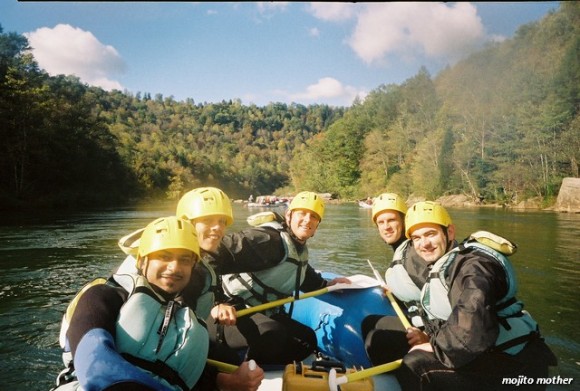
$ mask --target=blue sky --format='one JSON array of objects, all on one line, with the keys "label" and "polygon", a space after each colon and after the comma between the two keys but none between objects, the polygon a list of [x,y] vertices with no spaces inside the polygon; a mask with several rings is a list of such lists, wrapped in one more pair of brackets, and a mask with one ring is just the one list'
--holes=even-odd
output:
[{"label": "blue sky", "polygon": [[0,4],[0,22],[5,33],[14,32],[27,35],[39,65],[51,74],[76,74],[84,83],[133,93],[146,92],[180,100],[191,98],[197,103],[239,99],[245,104],[265,105],[274,102],[349,106],[356,96],[362,97],[382,84],[400,84],[415,75],[422,65],[434,76],[447,65],[452,65],[486,42],[510,39],[519,26],[540,19],[550,11],[558,8],[559,2],[499,2],[419,3],[385,2],[379,3],[229,2],[21,2],[14,0],[3,0]]}]

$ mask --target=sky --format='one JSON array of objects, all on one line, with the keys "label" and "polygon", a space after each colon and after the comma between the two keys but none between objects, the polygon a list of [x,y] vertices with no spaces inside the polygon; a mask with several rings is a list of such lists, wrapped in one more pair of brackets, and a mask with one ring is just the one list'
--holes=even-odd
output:
[{"label": "sky", "polygon": [[350,106],[356,97],[363,99],[371,91],[385,84],[400,84],[412,77],[424,66],[434,78],[445,66],[451,66],[486,43],[512,38],[519,26],[539,20],[552,10],[557,10],[559,2],[379,2],[373,3],[269,2],[75,2],[1,0],[0,5],[0,23],[4,33],[18,33],[27,37],[38,65],[51,75],[70,74],[78,76],[82,82],[109,90],[117,89],[134,95],[138,93],[161,94],[179,101],[193,99],[195,103],[212,103],[237,99],[246,105],[264,106],[272,102]]}]

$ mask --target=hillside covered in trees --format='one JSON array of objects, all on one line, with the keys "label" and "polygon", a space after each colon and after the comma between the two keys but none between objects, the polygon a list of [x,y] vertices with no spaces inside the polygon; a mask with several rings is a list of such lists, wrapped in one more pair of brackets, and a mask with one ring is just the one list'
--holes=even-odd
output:
[{"label": "hillside covered in trees", "polygon": [[51,206],[108,204],[147,197],[175,198],[194,186],[217,185],[234,197],[282,192],[286,194],[303,189],[332,193],[341,198],[361,198],[388,190],[410,195],[434,198],[444,195],[463,193],[471,197],[510,203],[537,196],[548,202],[556,195],[563,177],[579,177],[580,143],[579,97],[580,77],[580,5],[576,2],[562,2],[559,10],[538,22],[522,26],[511,40],[495,43],[433,77],[424,69],[400,85],[381,85],[349,108],[277,103],[262,107],[242,105],[238,99],[216,103],[196,103],[193,98],[183,102],[150,93],[109,92],[83,84],[73,76],[50,77],[38,67],[23,36],[0,32],[0,206],[43,204]]}]

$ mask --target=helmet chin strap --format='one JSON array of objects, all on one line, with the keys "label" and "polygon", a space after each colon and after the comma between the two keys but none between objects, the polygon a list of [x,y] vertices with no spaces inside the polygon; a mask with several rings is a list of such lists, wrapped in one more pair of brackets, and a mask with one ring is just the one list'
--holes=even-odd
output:
[{"label": "helmet chin strap", "polygon": [[445,253],[446,253],[450,250],[453,245],[453,240],[450,240],[449,238],[448,231],[448,227],[442,226],[443,232],[445,236],[446,240],[446,246]]},{"label": "helmet chin strap", "polygon": [[[146,279],[147,275],[147,269],[149,265],[147,256],[145,256],[141,258],[139,262],[139,266],[137,270],[139,275],[141,275],[145,277]],[[143,270],[143,266],[145,265],[145,270]]]},{"label": "helmet chin strap", "polygon": [[442,225],[441,228],[443,228],[443,235],[445,235],[445,253],[447,253],[451,247],[451,240],[449,240],[449,234],[447,231],[447,227],[446,227]]}]

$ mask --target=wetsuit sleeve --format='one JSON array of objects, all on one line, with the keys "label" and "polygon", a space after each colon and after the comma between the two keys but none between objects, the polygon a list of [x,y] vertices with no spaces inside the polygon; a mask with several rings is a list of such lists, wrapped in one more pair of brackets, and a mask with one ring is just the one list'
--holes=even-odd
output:
[{"label": "wetsuit sleeve", "polygon": [[467,258],[458,258],[450,275],[452,283],[449,294],[452,311],[447,321],[442,323],[432,336],[431,341],[436,357],[445,365],[452,368],[457,368],[465,365],[494,346],[499,333],[499,328],[495,308],[495,304],[507,291],[503,269],[497,263],[482,256],[468,254]]},{"label": "wetsuit sleeve", "polygon": [[129,390],[133,389],[150,390],[171,390],[148,374],[148,373],[129,363],[117,352],[114,340],[116,320],[126,295],[119,289],[104,285],[96,285],[87,290],[80,299],[73,315],[67,335],[70,341],[76,375],[84,390],[109,390],[118,389]]},{"label": "wetsuit sleeve", "polygon": [[208,260],[213,268],[219,274],[226,274],[258,271],[270,268],[275,266],[283,260],[285,255],[285,251],[283,242],[279,232],[275,229],[267,227],[255,227],[226,235],[215,253],[208,254]]},{"label": "wetsuit sleeve", "polygon": [[127,294],[120,288],[115,288],[104,284],[100,284],[92,287],[85,292],[79,300],[72,316],[67,334],[73,356],[76,354],[77,347],[81,340],[87,332],[93,329],[99,328],[103,329],[111,335],[115,336],[116,321],[121,307],[126,300]]}]

